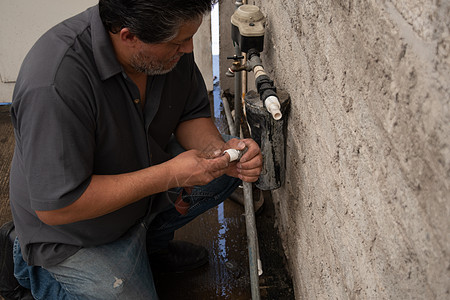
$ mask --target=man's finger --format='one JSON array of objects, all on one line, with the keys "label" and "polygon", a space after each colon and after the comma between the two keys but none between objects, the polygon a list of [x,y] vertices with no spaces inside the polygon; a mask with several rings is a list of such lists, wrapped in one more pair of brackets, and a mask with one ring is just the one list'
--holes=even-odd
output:
[{"label": "man's finger", "polygon": [[242,157],[240,161],[243,162],[249,161],[253,159],[255,157],[261,154],[259,147],[253,140],[249,139],[242,140],[242,142],[245,143],[245,144],[248,150],[246,152]]},{"label": "man's finger", "polygon": [[224,169],[226,169],[229,165],[229,156],[225,155],[222,155],[220,156],[210,160],[216,165],[216,167],[221,170]]}]

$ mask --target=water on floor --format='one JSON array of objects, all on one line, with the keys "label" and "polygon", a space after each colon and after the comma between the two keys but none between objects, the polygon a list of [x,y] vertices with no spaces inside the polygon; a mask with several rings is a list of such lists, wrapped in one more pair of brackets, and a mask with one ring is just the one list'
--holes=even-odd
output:
[{"label": "water on floor", "polygon": [[[185,240],[204,246],[209,250],[209,264],[195,271],[178,274],[170,274],[158,275],[155,280],[158,292],[161,300],[180,299],[178,300],[203,299],[251,299],[248,258],[244,211],[244,207],[228,198],[224,203],[200,216],[192,222],[176,232],[176,239]],[[259,280],[261,299],[281,299],[285,300],[294,299],[292,283],[285,266],[285,259],[279,239],[274,224],[274,209],[269,193],[264,193],[264,205],[256,218],[261,259],[263,266],[263,273]]]},{"label": "water on floor", "polygon": [[205,247],[209,250],[209,264],[195,271],[178,274],[163,274],[157,276],[156,281],[157,289],[161,299],[250,299],[250,288],[245,233],[245,221],[242,214],[243,210],[239,204],[227,200],[223,203],[200,216],[192,222],[176,232],[176,239],[189,241]]}]

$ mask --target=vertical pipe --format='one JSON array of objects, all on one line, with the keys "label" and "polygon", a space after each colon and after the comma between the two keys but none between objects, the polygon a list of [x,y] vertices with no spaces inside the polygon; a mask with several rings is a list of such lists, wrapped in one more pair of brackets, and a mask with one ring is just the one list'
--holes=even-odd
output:
[{"label": "vertical pipe", "polygon": [[226,117],[229,130],[231,136],[236,136],[236,130],[233,118],[231,114],[230,106],[226,97],[222,97],[222,101]]},{"label": "vertical pipe", "polygon": [[[243,100],[247,91],[247,80],[248,76],[247,72],[244,71],[242,75],[242,98]],[[243,53],[244,59],[243,58],[243,63],[244,65],[247,61],[247,57],[248,57],[247,53]],[[243,5],[245,5],[247,4],[247,0],[243,0]],[[245,110],[242,111],[245,113]],[[243,106],[245,107],[245,103]]]},{"label": "vertical pipe", "polygon": [[[241,72],[235,72],[234,80],[234,85],[235,91],[234,100],[235,120],[234,118],[236,133],[236,135],[240,135],[241,116],[242,112],[242,100],[241,95],[242,91],[241,80],[242,76]],[[241,56],[241,53],[240,48],[236,43],[235,48],[235,55],[237,56]]]},{"label": "vertical pipe", "polygon": [[[242,98],[243,100],[247,91],[247,83],[248,73],[245,71],[243,71],[242,78]],[[243,59],[243,64],[246,64],[247,60],[247,53],[243,53],[244,58]]]},{"label": "vertical pipe", "polygon": [[[259,257],[259,253],[257,235],[252,191],[252,183],[243,182],[244,200],[246,225],[249,261],[251,288],[252,300],[260,300],[258,266]],[[240,133],[242,108],[242,72],[235,72],[235,79],[235,128],[237,133]],[[242,54],[239,45],[235,44],[235,56],[241,56]],[[242,1],[236,1],[236,10],[243,4]]]},{"label": "vertical pipe", "polygon": [[250,273],[251,289],[252,299],[256,300],[260,299],[259,285],[258,262],[258,247],[256,225],[254,211],[252,189],[252,184],[247,182],[243,182],[244,197],[245,211],[246,227],[248,244],[249,264]]},{"label": "vertical pipe", "polygon": [[[234,90],[235,94],[234,103],[235,117],[234,122],[235,120],[235,124],[236,134],[240,136],[241,115],[242,113],[242,95],[241,97],[242,91],[242,86],[241,79],[242,81],[242,76],[241,72],[235,72]],[[241,57],[242,53],[238,44],[237,43],[234,45],[235,51],[235,55]],[[241,6],[243,5],[243,4],[242,0],[236,0],[235,4],[235,8],[237,9]]]}]

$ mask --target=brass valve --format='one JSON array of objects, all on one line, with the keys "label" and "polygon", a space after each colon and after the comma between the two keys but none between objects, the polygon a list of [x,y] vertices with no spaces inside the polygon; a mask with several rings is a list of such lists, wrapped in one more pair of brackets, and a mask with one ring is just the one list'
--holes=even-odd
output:
[{"label": "brass valve", "polygon": [[230,77],[234,77],[235,73],[234,75],[235,72],[247,71],[251,71],[251,70],[246,63],[242,64],[240,60],[244,58],[244,56],[240,56],[234,55],[235,56],[230,56],[226,58],[228,59],[232,59],[233,61],[232,66],[228,68],[227,73],[226,71],[226,76]]}]

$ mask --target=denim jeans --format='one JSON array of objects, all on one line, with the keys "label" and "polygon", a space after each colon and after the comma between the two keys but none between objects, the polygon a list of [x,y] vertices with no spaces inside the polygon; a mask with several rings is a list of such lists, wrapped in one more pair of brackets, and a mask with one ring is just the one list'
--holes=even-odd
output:
[{"label": "denim jeans", "polygon": [[[28,266],[23,259],[17,237],[14,244],[14,255],[15,275],[21,285],[31,290],[34,298],[39,300],[68,299],[130,299],[134,300],[145,299],[158,299],[155,288],[151,269],[148,259],[147,253],[166,247],[173,238],[175,230],[182,227],[199,215],[223,202],[236,188],[241,183],[239,179],[224,175],[203,186],[196,186],[190,194],[182,197],[188,197],[190,206],[186,214],[182,215],[173,207],[151,218],[145,218],[129,230],[126,234],[116,241],[108,244],[90,248],[83,248],[60,264],[45,269],[37,266]],[[169,145],[169,151],[175,156],[185,150],[173,139]],[[170,192],[180,193],[181,188],[170,190]],[[225,141],[230,140],[231,136],[222,135]]]}]

